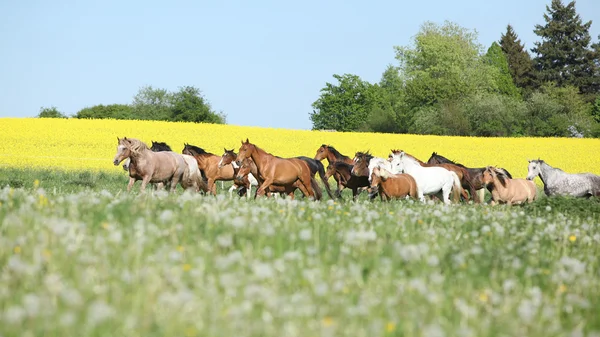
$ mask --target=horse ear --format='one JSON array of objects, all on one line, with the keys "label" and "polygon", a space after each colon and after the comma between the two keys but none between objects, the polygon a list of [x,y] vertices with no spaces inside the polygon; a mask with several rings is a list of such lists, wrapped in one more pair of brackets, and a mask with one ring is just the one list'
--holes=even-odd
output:
[{"label": "horse ear", "polygon": [[224,148],[224,152],[227,152],[227,150],[228,149]]},{"label": "horse ear", "polygon": [[247,137],[246,142],[247,143],[249,143],[249,139]]}]

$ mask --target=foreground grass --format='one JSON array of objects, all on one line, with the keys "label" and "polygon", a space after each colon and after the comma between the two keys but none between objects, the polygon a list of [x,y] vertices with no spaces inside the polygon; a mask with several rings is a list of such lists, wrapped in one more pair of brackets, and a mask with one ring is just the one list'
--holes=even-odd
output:
[{"label": "foreground grass", "polygon": [[[545,198],[528,207],[510,207],[422,205],[409,202],[314,202],[266,199],[252,201],[220,195],[216,198],[187,194],[148,193],[144,195],[122,193],[126,180],[121,177],[46,172],[37,184],[32,177],[43,171],[24,171],[11,177],[23,182],[19,188],[5,187],[0,179],[0,330],[2,336],[333,336],[559,336],[582,333],[589,336],[600,334],[599,224],[599,201]],[[0,178],[7,179],[6,171],[0,171]],[[91,184],[70,183],[79,179]]]}]

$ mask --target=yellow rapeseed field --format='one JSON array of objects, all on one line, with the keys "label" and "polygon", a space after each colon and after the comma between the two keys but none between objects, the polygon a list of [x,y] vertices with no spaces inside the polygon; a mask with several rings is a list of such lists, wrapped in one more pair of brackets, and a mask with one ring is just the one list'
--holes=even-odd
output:
[{"label": "yellow rapeseed field", "polygon": [[479,167],[487,165],[497,165],[507,169],[516,177],[525,177],[527,172],[527,159],[539,158],[567,172],[587,172],[600,173],[600,139],[536,138],[486,138],[331,132],[310,131],[222,125],[149,121],[14,118],[0,118],[0,167],[20,167],[53,168],[71,170],[89,170],[118,171],[123,169],[113,166],[112,161],[116,151],[117,137],[137,138],[151,145],[152,140],[165,142],[180,153],[185,142],[201,147],[210,152],[221,155],[224,148],[238,150],[242,139],[248,139],[268,152],[284,157],[303,155],[313,157],[320,144],[333,144],[341,153],[351,156],[357,151],[369,150],[376,156],[387,156],[392,148],[402,149],[426,162],[433,151],[470,167]]}]

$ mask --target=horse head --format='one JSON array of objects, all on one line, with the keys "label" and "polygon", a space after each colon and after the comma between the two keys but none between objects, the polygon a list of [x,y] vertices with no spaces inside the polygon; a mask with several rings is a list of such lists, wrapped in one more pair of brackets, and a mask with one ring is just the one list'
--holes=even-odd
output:
[{"label": "horse head", "polygon": [[324,159],[327,158],[328,148],[329,147],[325,144],[322,144],[318,149],[314,158],[315,160],[319,160],[319,161]]},{"label": "horse head", "polygon": [[121,139],[117,136],[118,141],[117,152],[113,160],[113,165],[117,166],[125,159],[130,157],[131,153],[130,144],[131,146],[131,141],[125,137]]},{"label": "horse head", "polygon": [[241,142],[242,144],[238,151],[237,157],[236,158],[236,162],[240,163],[244,161],[244,159],[249,158],[250,158],[252,154],[255,150],[256,149],[255,145],[251,144],[247,138],[245,142],[243,141]]},{"label": "horse head", "polygon": [[369,172],[369,168],[368,167],[370,160],[372,157],[368,151],[366,152],[357,152],[355,155],[354,161],[355,163],[353,167],[352,166],[351,174],[357,176],[368,176]]},{"label": "horse head", "polygon": [[532,180],[537,176],[541,174],[541,167],[544,162],[544,161],[538,158],[538,160],[528,160],[528,173],[526,179],[528,180]]},{"label": "horse head", "polygon": [[219,162],[218,167],[221,168],[234,162],[237,156],[237,155],[234,151],[234,149],[228,150],[224,147],[224,152]]}]

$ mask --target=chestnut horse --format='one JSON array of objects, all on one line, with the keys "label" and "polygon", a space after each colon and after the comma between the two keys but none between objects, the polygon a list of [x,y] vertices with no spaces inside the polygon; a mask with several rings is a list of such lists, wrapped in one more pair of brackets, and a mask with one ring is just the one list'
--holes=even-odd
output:
[{"label": "chestnut horse", "polygon": [[[236,175],[236,180],[246,179],[249,174],[254,174],[258,177],[258,170],[255,164],[251,158],[245,158],[242,162],[238,171]],[[292,184],[283,186],[272,185],[267,188],[266,195],[270,196],[274,193],[278,193],[281,195],[289,195],[293,200],[295,191],[298,187],[299,182],[297,181]],[[319,200],[322,198],[322,193],[320,188],[313,177],[311,177],[311,185],[312,185],[316,195],[316,199]],[[262,179],[259,178],[259,182],[262,183]]]},{"label": "chestnut horse", "polygon": [[[353,196],[353,200],[356,200],[359,194],[359,189],[363,187],[369,187],[369,181],[367,176],[358,176],[351,173],[353,166],[344,162],[338,161],[340,162],[334,162],[328,165],[327,170],[325,175],[327,179],[334,174],[338,174],[340,178],[340,182],[343,187],[351,188]],[[334,194],[339,198],[341,198],[341,190],[342,189],[338,188]]]},{"label": "chestnut horse", "polygon": [[257,196],[261,196],[265,194],[268,187],[272,185],[281,186],[290,185],[299,180],[298,187],[304,195],[310,198],[315,198],[315,194],[311,182],[311,172],[307,163],[301,159],[295,158],[281,158],[268,153],[257,146],[251,143],[246,138],[246,142],[242,141],[236,160],[240,162],[247,158],[252,158],[257,168],[258,179],[264,180],[257,191]]},{"label": "chestnut horse", "polygon": [[389,201],[393,198],[398,199],[402,199],[408,196],[414,199],[418,199],[417,190],[417,184],[414,178],[408,174],[390,174],[388,171],[377,166],[373,169],[371,181],[371,185],[369,191],[369,196],[378,193],[382,201]]},{"label": "chestnut horse", "polygon": [[[392,155],[397,155],[403,152],[405,156],[410,157],[419,163],[423,167],[442,167],[446,169],[455,173],[458,177],[460,181],[462,187],[461,192],[462,197],[467,201],[469,200],[469,195],[470,193],[471,199],[475,202],[479,202],[479,198],[476,197],[477,195],[469,173],[467,169],[463,166],[459,166],[455,164],[446,163],[438,164],[431,164],[425,163],[413,156],[401,150],[392,150]],[[469,194],[466,192],[467,188],[469,190]]]},{"label": "chestnut horse", "polygon": [[512,179],[505,175],[503,171],[491,166],[487,166],[483,174],[483,183],[492,187],[492,200],[490,204],[493,205],[497,203],[505,203],[508,205],[530,203],[537,199],[537,189],[533,181],[525,179]]},{"label": "chestnut horse", "polygon": [[[342,154],[331,145],[322,144],[316,152],[314,159],[320,161],[327,159],[329,165],[335,162],[343,162],[350,165],[354,164],[352,158]],[[340,177],[336,172],[333,176],[336,183],[338,187],[337,190],[339,192],[344,189],[344,187],[340,180]]]},{"label": "chestnut horse", "polygon": [[172,152],[154,152],[149,149],[147,145],[138,139],[125,137],[121,139],[117,137],[118,141],[117,152],[113,160],[113,164],[117,167],[124,159],[130,158],[130,168],[134,167],[134,172],[130,171],[130,180],[127,188],[129,192],[137,180],[142,180],[140,191],[144,193],[147,183],[166,183],[170,185],[170,192],[175,192],[177,184],[181,182],[183,188],[183,181],[192,180],[189,176],[196,173],[190,171],[185,159],[182,155]]},{"label": "chestnut horse", "polygon": [[208,190],[214,195],[216,195],[216,186],[215,181],[230,181],[234,179],[234,170],[232,165],[228,165],[220,168],[218,164],[222,157],[205,151],[206,150],[193,145],[185,143],[182,152],[184,154],[193,156],[197,161],[199,169],[204,172],[207,179]]}]

